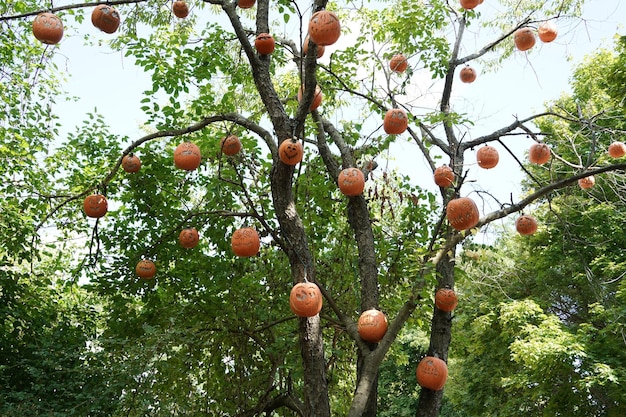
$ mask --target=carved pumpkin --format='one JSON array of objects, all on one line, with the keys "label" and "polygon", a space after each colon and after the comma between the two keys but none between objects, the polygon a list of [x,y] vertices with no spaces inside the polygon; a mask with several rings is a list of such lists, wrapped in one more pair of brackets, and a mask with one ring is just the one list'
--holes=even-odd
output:
[{"label": "carved pumpkin", "polygon": [[517,30],[514,35],[514,42],[518,50],[523,51],[529,50],[535,45],[536,41],[535,34],[530,28],[525,27]]},{"label": "carved pumpkin", "polygon": [[64,32],[63,24],[60,18],[54,14],[46,12],[37,15],[32,22],[32,32],[36,39],[45,44],[55,44],[59,43],[63,36]]},{"label": "carved pumpkin", "polygon": [[187,17],[189,13],[189,9],[188,6],[185,1],[179,0],[173,2],[172,9],[174,15],[179,18],[183,18]]},{"label": "carved pumpkin", "polygon": [[[310,110],[312,111],[316,109],[321,105],[323,98],[323,94],[319,85],[316,85],[313,100],[310,106]],[[301,102],[303,97],[303,86],[301,86],[298,91],[297,96],[297,98],[298,102]]]},{"label": "carved pumpkin", "polygon": [[235,135],[229,135],[221,139],[220,144],[221,151],[228,156],[232,156],[237,154],[241,150],[242,146],[240,139]]},{"label": "carved pumpkin", "polygon": [[441,390],[444,386],[447,380],[448,372],[447,364],[441,359],[431,356],[427,356],[421,360],[416,369],[416,375],[418,383],[421,387],[436,391]]},{"label": "carved pumpkin", "polygon": [[257,35],[254,44],[256,49],[259,54],[264,55],[268,55],[272,53],[275,49],[275,41],[272,35],[265,33],[261,33]]},{"label": "carved pumpkin", "polygon": [[318,45],[311,41],[310,41],[310,37],[307,35],[304,41],[303,46],[303,53],[305,57],[308,52],[309,42],[315,44],[317,48],[316,57],[320,59],[323,55],[325,51],[325,46]]},{"label": "carved pumpkin", "polygon": [[540,24],[538,28],[538,37],[542,42],[547,43],[554,41],[557,37],[558,31],[556,24],[552,21],[547,21]]},{"label": "carved pumpkin", "polygon": [[462,197],[451,200],[446,207],[446,216],[451,226],[460,231],[469,229],[475,226],[478,222],[480,217],[478,209],[473,200],[468,197]]},{"label": "carved pumpkin", "polygon": [[338,17],[332,12],[325,10],[320,10],[312,15],[309,24],[309,35],[311,40],[316,44],[322,46],[326,46],[334,44],[340,36],[341,32],[341,26]]},{"label": "carved pumpkin", "polygon": [[408,62],[406,57],[402,54],[395,54],[391,59],[389,63],[389,68],[394,72],[399,73],[403,73],[408,67]]},{"label": "carved pumpkin", "polygon": [[611,143],[608,148],[608,154],[613,158],[620,158],[626,155],[626,144],[623,144],[625,143],[618,141],[614,141],[616,142]]},{"label": "carved pumpkin", "polygon": [[315,283],[309,282],[305,282],[301,283],[298,283],[292,288],[289,299],[291,312],[300,317],[312,317],[318,314],[321,310],[323,303],[323,299],[319,288]]},{"label": "carved pumpkin", "polygon": [[592,174],[590,176],[582,178],[578,180],[578,184],[581,189],[588,189],[592,188],[595,184],[595,178]]},{"label": "carved pumpkin", "polygon": [[122,159],[121,165],[125,172],[130,173],[135,173],[139,171],[141,167],[141,162],[139,158],[134,154],[130,153],[130,154],[125,155]]},{"label": "carved pumpkin", "polygon": [[358,333],[363,340],[373,343],[378,343],[384,336],[388,328],[388,321],[386,315],[380,311],[375,309],[369,309],[362,313],[357,323]]},{"label": "carved pumpkin", "polygon": [[120,23],[120,16],[116,9],[109,5],[104,4],[100,4],[94,8],[91,17],[92,24],[97,28],[106,33],[111,34],[115,32],[118,28]]},{"label": "carved pumpkin", "polygon": [[338,180],[338,185],[341,192],[345,195],[350,197],[359,195],[363,192],[365,184],[365,178],[363,173],[360,169],[356,168],[346,168],[339,173]]},{"label": "carved pumpkin", "polygon": [[192,227],[189,227],[182,230],[179,235],[179,241],[180,245],[184,248],[190,249],[195,247],[199,242],[199,234],[196,228]]},{"label": "carved pumpkin", "polygon": [[83,206],[84,211],[87,216],[91,218],[101,218],[107,213],[108,209],[108,203],[106,198],[101,194],[93,194],[88,196],[84,199]]},{"label": "carved pumpkin", "polygon": [[257,0],[239,0],[237,4],[238,7],[243,9],[247,9],[252,7],[255,5],[256,1]]},{"label": "carved pumpkin", "polygon": [[402,109],[397,108],[395,109],[391,109],[387,111],[384,117],[383,124],[384,131],[388,134],[401,134],[405,132],[408,126],[408,118],[406,112]]},{"label": "carved pumpkin", "polygon": [[245,227],[236,230],[231,237],[231,247],[235,255],[242,257],[250,257],[258,254],[260,247],[260,239],[256,229],[249,227]]},{"label": "carved pumpkin", "polygon": [[461,7],[467,10],[469,10],[473,9],[482,2],[478,0],[460,0],[460,3]]},{"label": "carved pumpkin", "polygon": [[530,235],[534,234],[537,230],[538,226],[536,219],[530,215],[522,215],[517,218],[515,224],[517,232],[521,235]]},{"label": "carved pumpkin", "polygon": [[454,184],[455,175],[453,171],[448,165],[443,165],[436,168],[434,172],[434,182],[440,187],[447,188]]},{"label": "carved pumpkin", "polygon": [[153,261],[146,259],[141,259],[136,266],[135,271],[138,276],[143,279],[150,279],[154,277],[156,273],[156,266]]},{"label": "carved pumpkin", "polygon": [[549,161],[551,157],[551,151],[548,145],[544,143],[534,143],[529,150],[529,161],[533,163],[541,165]]},{"label": "carved pumpkin", "polygon": [[462,68],[459,74],[460,80],[464,83],[471,83],[475,81],[477,77],[476,71],[471,67],[469,66],[464,66],[466,67]]},{"label": "carved pumpkin", "polygon": [[174,162],[176,167],[180,169],[191,171],[197,169],[201,162],[201,155],[199,147],[193,143],[189,142],[183,142],[176,147],[174,153]]},{"label": "carved pumpkin", "polygon": [[292,138],[284,140],[280,145],[278,151],[280,160],[287,165],[294,166],[301,162],[303,158],[303,154],[304,150],[301,142],[295,139]]},{"label": "carved pumpkin", "polygon": [[498,164],[499,160],[499,156],[498,152],[496,148],[489,145],[485,145],[478,150],[476,154],[477,160],[478,165],[482,168],[486,169],[490,169],[494,167]]},{"label": "carved pumpkin", "polygon": [[454,310],[458,304],[458,298],[454,290],[447,288],[441,288],[436,291],[435,296],[435,304],[438,309],[445,312],[450,312]]}]

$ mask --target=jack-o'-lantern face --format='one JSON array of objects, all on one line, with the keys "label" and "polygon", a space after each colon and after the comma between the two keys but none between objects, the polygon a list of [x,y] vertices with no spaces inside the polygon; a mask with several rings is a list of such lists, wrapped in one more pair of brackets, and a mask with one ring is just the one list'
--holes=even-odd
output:
[{"label": "jack-o'-lantern face", "polygon": [[294,166],[295,165],[302,161],[303,155],[303,148],[302,143],[294,139],[285,139],[279,147],[279,157],[282,162],[288,165]]},{"label": "jack-o'-lantern face", "polygon": [[303,283],[299,283],[294,286],[290,294],[290,308],[294,314],[300,317],[312,317],[318,314],[321,310],[323,303],[321,293],[318,286],[314,283],[310,282],[305,282]]},{"label": "jack-o'-lantern face", "polygon": [[365,179],[364,175],[362,171],[356,168],[346,168],[339,173],[338,180],[338,185],[341,191],[344,195],[352,197],[359,195],[364,191]]}]

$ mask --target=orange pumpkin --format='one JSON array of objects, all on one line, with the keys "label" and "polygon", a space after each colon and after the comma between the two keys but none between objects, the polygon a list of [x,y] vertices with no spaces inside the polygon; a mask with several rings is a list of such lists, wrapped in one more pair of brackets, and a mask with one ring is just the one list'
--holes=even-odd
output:
[{"label": "orange pumpkin", "polygon": [[470,66],[466,66],[460,70],[459,76],[462,82],[465,83],[471,83],[475,81],[477,77],[476,71],[471,67]]},{"label": "orange pumpkin", "polygon": [[419,385],[424,388],[436,391],[441,390],[444,386],[447,380],[448,372],[447,364],[442,360],[433,356],[427,356],[421,360],[416,369],[416,377]]},{"label": "orange pumpkin", "polygon": [[448,165],[443,165],[436,168],[434,172],[434,182],[440,187],[446,188],[452,186],[455,178],[455,175],[453,171]]},{"label": "orange pumpkin", "polygon": [[316,44],[322,46],[326,46],[334,44],[340,36],[341,32],[341,26],[338,17],[332,12],[325,10],[320,10],[312,15],[309,24],[309,35],[311,40]]},{"label": "orange pumpkin", "polygon": [[130,153],[130,154],[125,155],[122,159],[121,165],[125,172],[130,173],[135,173],[139,171],[141,167],[141,162],[139,158],[134,154]]},{"label": "orange pumpkin", "polygon": [[350,197],[359,195],[363,192],[365,184],[365,178],[363,173],[360,169],[354,168],[346,168],[341,171],[338,177],[338,185],[341,192],[345,195]]},{"label": "orange pumpkin", "polygon": [[136,266],[135,271],[138,276],[143,279],[150,279],[154,277],[156,273],[156,266],[154,262],[150,260],[146,259],[141,259]]},{"label": "orange pumpkin", "polygon": [[408,126],[408,118],[406,113],[403,109],[395,108],[387,111],[384,117],[383,124],[384,131],[388,134],[401,134],[405,132]]},{"label": "orange pumpkin", "polygon": [[454,290],[447,288],[441,288],[436,291],[435,296],[435,304],[438,309],[445,312],[450,312],[454,310],[458,304],[458,298]]},{"label": "orange pumpkin", "polygon": [[220,144],[221,151],[228,156],[232,156],[237,154],[241,150],[242,146],[240,139],[235,135],[229,135],[221,139]]},{"label": "orange pumpkin", "polygon": [[[323,99],[323,95],[321,89],[318,84],[317,86],[316,84],[313,100],[310,106],[310,110],[312,111],[318,108],[321,104]],[[299,102],[301,102],[303,97],[303,86],[301,86],[298,91],[297,96],[298,103]]]},{"label": "orange pumpkin", "polygon": [[557,37],[558,31],[556,24],[552,21],[547,21],[540,24],[538,28],[538,37],[542,42],[547,43],[554,41]]},{"label": "orange pumpkin", "polygon": [[179,0],[173,2],[172,9],[174,15],[179,18],[183,18],[187,17],[189,13],[189,9],[188,6],[185,1]]},{"label": "orange pumpkin", "polygon": [[475,226],[478,222],[480,217],[478,209],[473,200],[468,197],[461,197],[449,201],[446,207],[446,216],[451,226],[460,231],[469,229]]},{"label": "orange pumpkin", "polygon": [[626,155],[626,144],[623,144],[625,143],[618,141],[614,141],[616,142],[611,143],[608,148],[608,154],[613,158],[620,158]]},{"label": "orange pumpkin", "polygon": [[395,54],[391,59],[389,63],[389,68],[394,72],[399,73],[403,73],[408,67],[408,62],[406,57],[402,54]]},{"label": "orange pumpkin", "polygon": [[101,218],[107,213],[108,209],[108,203],[106,198],[101,194],[94,194],[87,196],[84,200],[83,205],[84,211],[87,216],[91,218]]},{"label": "orange pumpkin", "polygon": [[486,169],[490,169],[494,167],[498,164],[499,160],[499,156],[498,152],[496,148],[489,145],[485,145],[478,150],[476,154],[477,160],[478,165],[482,168]]},{"label": "orange pumpkin", "polygon": [[257,35],[254,44],[256,49],[259,54],[264,55],[268,55],[272,53],[275,49],[275,41],[272,35],[265,33],[261,33]]},{"label": "orange pumpkin", "polygon": [[529,150],[529,160],[531,163],[540,164],[538,165],[544,164],[550,160],[551,156],[551,151],[548,145],[544,143],[534,143]]},{"label": "orange pumpkin", "polygon": [[358,333],[363,340],[373,343],[378,343],[384,336],[388,328],[388,321],[386,315],[380,311],[375,309],[370,309],[363,312],[359,318],[357,325]]},{"label": "orange pumpkin", "polygon": [[239,0],[237,4],[238,7],[243,9],[247,9],[252,7],[255,5],[256,1],[257,0]]},{"label": "orange pumpkin", "polygon": [[179,235],[179,241],[180,245],[184,248],[190,249],[195,247],[199,242],[199,234],[196,228],[192,227],[189,227],[182,230]]},{"label": "orange pumpkin", "polygon": [[482,2],[478,0],[460,0],[460,3],[461,7],[467,10],[469,10],[473,9]]},{"label": "orange pumpkin", "polygon": [[120,16],[116,9],[109,5],[104,4],[100,4],[94,8],[91,17],[92,24],[97,28],[106,33],[111,34],[115,32],[118,28],[120,23]]},{"label": "orange pumpkin", "polygon": [[592,188],[595,184],[595,178],[592,174],[590,176],[582,178],[578,180],[578,184],[581,189],[588,189]]},{"label": "orange pumpkin", "polygon": [[176,167],[180,169],[191,171],[197,169],[201,162],[201,155],[199,147],[193,143],[189,142],[183,142],[176,147],[174,153],[174,162]]},{"label": "orange pumpkin", "polygon": [[37,15],[32,22],[32,32],[36,39],[45,44],[58,44],[63,37],[64,31],[63,23],[59,17],[52,13],[45,12]]},{"label": "orange pumpkin", "polygon": [[283,141],[280,145],[278,151],[280,160],[287,165],[294,166],[301,162],[303,158],[303,154],[304,150],[301,142],[295,139],[291,138]]},{"label": "orange pumpkin", "polygon": [[[325,46],[318,45],[311,41],[311,43],[315,44],[317,46],[317,50],[316,57],[320,59],[323,55],[325,51]],[[307,35],[304,41],[303,48],[303,53],[306,57],[308,50],[310,39],[311,38]]]},{"label": "orange pumpkin", "polygon": [[522,215],[517,218],[515,224],[517,232],[521,235],[530,235],[534,234],[537,230],[538,226],[536,219],[530,215]]},{"label": "orange pumpkin", "polygon": [[524,27],[517,30],[514,35],[514,42],[518,50],[523,51],[529,50],[535,45],[536,41],[535,35],[533,31],[528,27]]},{"label": "orange pumpkin", "polygon": [[300,317],[312,317],[318,314],[321,310],[323,303],[321,292],[316,284],[311,282],[301,282],[303,283],[298,283],[291,289],[289,300],[291,312]]},{"label": "orange pumpkin", "polygon": [[249,227],[245,227],[236,230],[231,237],[231,247],[235,255],[242,257],[250,257],[258,254],[260,247],[260,239],[256,229]]}]

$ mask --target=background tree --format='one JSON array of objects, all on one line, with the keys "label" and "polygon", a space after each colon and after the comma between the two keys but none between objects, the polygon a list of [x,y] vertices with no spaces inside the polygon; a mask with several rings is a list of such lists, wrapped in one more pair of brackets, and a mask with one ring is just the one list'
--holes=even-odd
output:
[{"label": "background tree", "polygon": [[[31,166],[39,169],[34,189],[39,212],[28,219],[34,238],[33,251],[45,226],[56,225],[62,238],[82,237],[86,250],[75,256],[74,279],[86,278],[107,307],[103,333],[94,338],[105,354],[118,390],[116,415],[175,414],[256,415],[273,413],[308,416],[374,416],[377,412],[377,381],[381,363],[403,328],[421,326],[430,340],[416,351],[447,360],[452,328],[451,313],[434,308],[430,300],[435,289],[455,286],[455,247],[472,233],[454,230],[445,219],[444,207],[472,186],[470,154],[479,145],[514,140],[522,134],[541,135],[532,123],[547,115],[571,123],[586,124],[585,115],[556,111],[509,121],[489,134],[475,137],[470,133],[471,117],[454,108],[453,95],[458,68],[496,52],[496,64],[513,53],[512,37],[517,29],[576,14],[582,2],[501,2],[504,13],[482,21],[479,11],[463,10],[444,1],[423,2],[420,7],[400,1],[357,7],[348,4],[334,7],[352,44],[330,51],[330,60],[316,61],[319,46],[309,42],[306,56],[301,51],[310,15],[328,6],[323,0],[303,11],[297,3],[260,1],[250,10],[219,0],[194,3],[193,13],[183,21],[172,18],[170,4],[141,0],[112,2],[124,19],[110,46],[122,50],[153,79],[143,101],[147,134],[138,138],[118,138],[95,111],[62,142],[35,114],[24,113],[36,127],[28,132],[13,124],[12,137],[45,138]],[[412,179],[386,169],[385,156],[401,136],[383,133],[379,126],[387,109],[403,108],[410,124],[405,133],[432,173],[442,159],[457,175],[452,188],[440,188],[438,197],[411,183]],[[1,21],[11,35],[5,43],[7,76],[34,61],[52,75],[49,58],[56,48],[33,44],[28,18],[50,8],[41,4],[22,2],[3,6]],[[550,179],[517,203],[499,205],[470,228],[479,227],[516,212],[585,176],[624,168],[624,164],[590,164],[565,164],[559,178]],[[303,280],[318,283],[326,304],[320,315],[296,319],[287,308],[290,288]],[[356,320],[362,310],[380,308],[388,313],[391,325],[378,344],[367,343],[358,336]],[[243,224],[258,229],[264,242],[259,256],[247,260],[231,256],[229,236]],[[350,167],[361,169],[370,183],[365,193],[347,198],[337,191],[339,170]],[[172,166],[172,152],[183,140],[198,143],[203,157],[199,170],[183,171]],[[97,190],[110,200],[110,212],[99,220],[86,220],[79,209],[84,197]],[[441,407],[442,391],[420,390],[415,414],[435,416]],[[279,145],[292,139],[305,145],[305,160],[294,167],[279,160]],[[441,81],[436,106],[429,106],[417,89],[421,74]],[[80,22],[95,3],[51,7],[68,22]],[[203,241],[193,250],[182,249],[175,238],[187,225],[199,229]],[[485,23],[488,41],[477,47],[464,47],[469,23]],[[143,257],[155,260],[158,270],[155,280],[137,280],[133,268]],[[253,40],[259,33],[272,33],[279,44],[271,55],[256,53]],[[220,139],[234,133],[242,139],[243,152],[231,158],[222,153]],[[391,73],[387,61],[400,50],[408,57],[411,69],[404,74]],[[130,176],[119,170],[123,155],[139,154],[143,168]],[[325,95],[320,111],[310,109],[318,83]],[[34,49],[21,57],[11,56],[14,45],[30,44]],[[39,89],[21,83],[17,90],[20,95]],[[489,195],[473,187],[488,208]],[[296,91],[303,85],[302,99],[296,100]],[[41,268],[32,258],[33,270]]]}]

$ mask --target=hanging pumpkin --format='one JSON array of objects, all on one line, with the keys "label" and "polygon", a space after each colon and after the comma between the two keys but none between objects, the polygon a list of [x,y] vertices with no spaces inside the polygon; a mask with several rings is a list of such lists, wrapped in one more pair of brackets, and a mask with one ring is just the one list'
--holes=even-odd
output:
[{"label": "hanging pumpkin", "polygon": [[278,151],[280,160],[287,165],[294,166],[301,162],[303,158],[303,154],[304,150],[301,142],[293,138],[290,138],[283,141],[280,145]]},{"label": "hanging pumpkin", "polygon": [[304,41],[303,46],[303,54],[305,57],[308,52],[309,42],[314,43],[317,47],[316,57],[318,58],[322,57],[325,51],[325,46],[318,45],[311,41],[310,41],[310,37],[307,35]]},{"label": "hanging pumpkin", "polygon": [[199,234],[196,228],[193,227],[189,227],[182,230],[179,235],[179,242],[182,247],[188,249],[194,248],[199,242]]},{"label": "hanging pumpkin", "polygon": [[100,4],[94,8],[91,17],[92,24],[97,28],[106,33],[111,34],[115,32],[118,28],[120,23],[120,16],[116,9],[109,5],[105,4]]},{"label": "hanging pumpkin", "polygon": [[448,372],[447,364],[442,360],[433,356],[427,356],[421,360],[416,369],[416,375],[418,383],[421,387],[436,391],[441,390],[444,386],[447,380]]},{"label": "hanging pumpkin", "polygon": [[403,73],[408,67],[408,62],[406,57],[402,54],[395,54],[391,59],[389,63],[389,68],[394,72],[399,73]]},{"label": "hanging pumpkin", "polygon": [[359,336],[364,340],[371,343],[378,343],[384,336],[388,328],[388,321],[386,315],[377,309],[370,309],[363,312],[359,318],[357,325]]},{"label": "hanging pumpkin", "polygon": [[250,8],[254,6],[256,2],[256,0],[240,0],[236,3],[239,8],[246,9]]},{"label": "hanging pumpkin", "polygon": [[473,200],[468,197],[460,197],[449,201],[446,207],[446,216],[451,226],[460,231],[469,229],[475,226],[478,222],[480,217],[478,209]]},{"label": "hanging pumpkin", "polygon": [[582,178],[578,180],[578,184],[581,189],[588,189],[592,188],[595,184],[595,178],[592,174],[590,176]]},{"label": "hanging pumpkin", "polygon": [[[317,109],[321,104],[323,99],[323,95],[321,89],[318,84],[317,86],[316,84],[313,100],[310,106],[310,110],[312,111]],[[297,96],[297,98],[298,102],[301,102],[303,97],[303,86],[301,86],[298,91]]]},{"label": "hanging pumpkin", "polygon": [[228,135],[221,139],[220,144],[221,152],[229,156],[232,156],[237,154],[241,150],[242,146],[240,139],[235,135],[230,134],[232,135]]},{"label": "hanging pumpkin", "polygon": [[450,312],[454,310],[458,304],[458,298],[454,290],[447,288],[441,288],[436,291],[435,296],[435,304],[438,309],[445,312]]},{"label": "hanging pumpkin", "polygon": [[315,283],[309,282],[302,282],[296,284],[292,289],[290,293],[289,302],[291,311],[297,316],[302,317],[312,317],[318,314],[321,310],[323,304],[323,300],[320,289]]},{"label": "hanging pumpkin", "polygon": [[193,143],[189,142],[183,142],[176,147],[174,153],[174,163],[177,168],[185,170],[190,171],[194,170],[198,168],[201,162],[201,155],[199,147]]},{"label": "hanging pumpkin", "polygon": [[257,35],[254,44],[256,49],[259,54],[264,55],[268,55],[272,53],[275,49],[275,41],[272,35],[268,33],[261,33]]},{"label": "hanging pumpkin", "polygon": [[188,6],[185,1],[179,0],[173,2],[172,8],[173,14],[177,17],[182,19],[183,18],[187,17],[189,13],[189,9]]},{"label": "hanging pumpkin", "polygon": [[258,254],[260,247],[260,239],[256,229],[249,227],[244,227],[236,230],[231,237],[231,247],[235,255],[242,257],[250,257]]},{"label": "hanging pumpkin", "polygon": [[63,36],[64,32],[63,23],[59,17],[52,13],[45,12],[37,15],[32,22],[32,32],[36,39],[45,44],[51,44],[51,45],[59,43]]},{"label": "hanging pumpkin", "polygon": [[312,15],[309,24],[309,35],[312,41],[318,45],[322,46],[326,46],[334,44],[340,36],[341,32],[341,26],[338,17],[332,12],[325,10],[320,10]]},{"label": "hanging pumpkin", "polygon": [[608,154],[613,158],[620,158],[626,155],[626,144],[623,144],[625,143],[618,141],[614,141],[616,142],[611,143],[608,148]]},{"label": "hanging pumpkin", "polygon": [[534,143],[529,150],[529,160],[531,163],[540,164],[538,165],[544,164],[550,160],[551,156],[551,152],[550,148],[547,144],[543,143]]},{"label": "hanging pumpkin", "polygon": [[338,176],[338,185],[341,192],[345,195],[350,197],[359,195],[363,192],[365,184],[365,178],[363,173],[360,169],[356,168],[346,168],[341,171]]},{"label": "hanging pumpkin", "polygon": [[518,50],[523,51],[529,50],[535,45],[536,41],[535,35],[533,31],[528,27],[524,27],[517,30],[514,35],[514,42]]},{"label": "hanging pumpkin", "polygon": [[141,259],[136,266],[135,271],[138,276],[143,279],[150,279],[154,277],[156,273],[156,266],[154,262],[148,259]]},{"label": "hanging pumpkin", "polygon": [[521,235],[532,235],[537,231],[538,225],[536,220],[533,216],[529,215],[522,215],[515,220],[515,225],[517,232]]},{"label": "hanging pumpkin", "polygon": [[403,109],[395,108],[387,111],[384,117],[383,124],[384,131],[388,134],[401,134],[405,132],[408,126],[408,118],[406,113]]},{"label": "hanging pumpkin", "polygon": [[452,186],[455,178],[455,175],[453,171],[448,165],[443,165],[436,168],[434,172],[434,183],[440,187],[446,188]]},{"label": "hanging pumpkin", "polygon": [[106,198],[101,194],[93,194],[87,196],[84,200],[83,205],[84,211],[87,216],[91,218],[101,218],[107,213],[108,209],[108,203]]},{"label": "hanging pumpkin", "polygon": [[462,68],[459,74],[460,80],[464,83],[471,83],[475,81],[477,77],[476,71],[471,67],[469,66],[464,66],[466,67]]},{"label": "hanging pumpkin", "polygon": [[137,156],[132,153],[125,155],[122,159],[121,165],[125,172],[130,173],[135,173],[139,171],[141,167],[141,161]]},{"label": "hanging pumpkin", "polygon": [[475,0],[460,0],[460,3],[461,7],[467,10],[469,10],[473,9],[483,1]]},{"label": "hanging pumpkin", "polygon": [[538,37],[542,42],[547,43],[554,41],[557,37],[558,31],[556,24],[552,21],[547,21],[540,24],[538,28]]},{"label": "hanging pumpkin", "polygon": [[478,150],[476,154],[477,160],[478,165],[482,168],[486,169],[490,169],[494,167],[498,164],[499,160],[499,156],[498,152],[496,148],[489,145],[485,145]]}]

